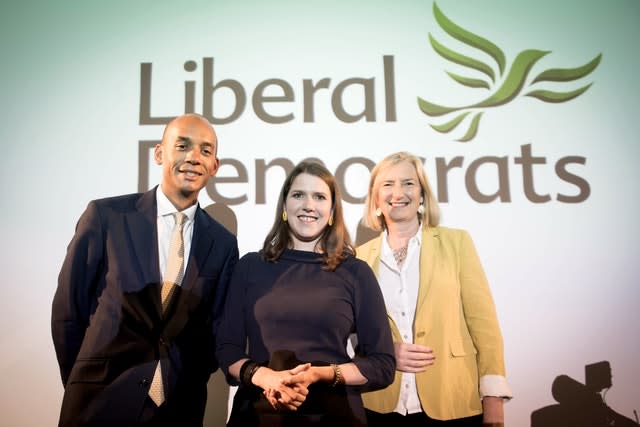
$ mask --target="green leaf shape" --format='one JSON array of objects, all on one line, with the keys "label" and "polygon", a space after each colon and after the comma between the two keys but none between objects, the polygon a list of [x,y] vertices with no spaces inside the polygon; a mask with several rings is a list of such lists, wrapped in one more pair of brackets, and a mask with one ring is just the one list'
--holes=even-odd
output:
[{"label": "green leaf shape", "polygon": [[495,72],[490,66],[476,59],[457,53],[441,44],[429,33],[429,39],[433,48],[439,55],[448,60],[466,67],[472,68],[485,74],[490,77],[492,81],[495,81]]},{"label": "green leaf shape", "polygon": [[538,75],[532,82],[532,84],[543,81],[562,82],[566,82],[576,80],[586,76],[592,72],[599,64],[601,60],[602,54],[599,54],[589,62],[579,67],[562,69],[560,68],[547,70]]},{"label": "green leaf shape", "polygon": [[541,58],[549,53],[549,51],[533,50],[525,50],[518,54],[500,88],[492,95],[486,99],[476,104],[460,107],[448,107],[435,104],[418,97],[418,103],[421,110],[427,115],[433,117],[441,116],[452,112],[472,108],[482,108],[493,107],[507,103],[516,97],[521,91],[529,72],[535,63]]},{"label": "green leaf shape", "polygon": [[457,82],[463,85],[474,88],[483,88],[490,89],[490,85],[486,81],[478,79],[470,78],[458,75],[451,72],[446,72],[450,77]]},{"label": "green leaf shape", "polygon": [[479,123],[481,118],[483,114],[483,112],[478,112],[473,118],[468,130],[467,131],[465,135],[461,138],[456,141],[463,142],[467,142],[474,138],[477,134],[479,127]]},{"label": "green leaf shape", "polygon": [[469,107],[474,108],[492,107],[505,104],[515,98],[521,90],[529,72],[535,63],[541,58],[551,51],[544,51],[531,49],[523,51],[518,54],[511,67],[507,76],[503,82],[501,87],[491,96],[485,100]]},{"label": "green leaf shape", "polygon": [[441,133],[447,133],[451,131],[457,127],[460,123],[470,112],[466,112],[457,116],[452,120],[448,122],[444,123],[440,125],[430,125],[433,129]]},{"label": "green leaf shape", "polygon": [[441,106],[430,102],[418,97],[418,104],[420,109],[427,115],[432,117],[441,116],[450,113],[450,112],[459,110],[462,108],[456,108]]},{"label": "green leaf shape", "polygon": [[445,32],[446,32],[454,38],[466,44],[483,51],[493,58],[496,62],[500,71],[500,76],[503,73],[506,65],[506,59],[504,53],[498,46],[486,39],[468,31],[457,25],[444,15],[435,2],[434,1],[433,10],[435,19]]},{"label": "green leaf shape", "polygon": [[545,90],[535,90],[524,95],[533,97],[545,102],[554,103],[560,103],[568,101],[573,99],[579,96],[591,87],[592,83],[587,85],[573,91],[567,92],[557,92]]}]

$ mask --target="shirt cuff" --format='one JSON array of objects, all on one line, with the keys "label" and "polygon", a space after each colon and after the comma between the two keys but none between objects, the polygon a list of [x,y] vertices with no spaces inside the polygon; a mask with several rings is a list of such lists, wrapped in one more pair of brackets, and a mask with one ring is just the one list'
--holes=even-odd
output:
[{"label": "shirt cuff", "polygon": [[501,397],[507,400],[511,399],[513,396],[509,385],[505,377],[500,375],[486,375],[481,377],[479,383],[480,393],[481,397],[489,396],[494,397]]}]

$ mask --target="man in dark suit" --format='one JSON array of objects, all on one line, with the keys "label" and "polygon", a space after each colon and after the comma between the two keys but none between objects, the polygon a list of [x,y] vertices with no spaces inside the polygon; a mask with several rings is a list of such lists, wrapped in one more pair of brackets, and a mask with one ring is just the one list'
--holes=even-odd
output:
[{"label": "man in dark suit", "polygon": [[[161,143],[154,148],[154,160],[163,167],[161,184],[152,191],[91,201],[79,221],[60,273],[52,308],[52,334],[65,390],[59,426],[202,426],[206,400],[206,385],[211,373],[218,369],[214,356],[216,327],[232,270],[238,258],[237,239],[201,209],[197,202],[199,192],[218,170],[217,135],[207,120],[195,113],[175,118],[166,126]],[[168,298],[161,297],[161,289],[167,285],[166,271],[177,212],[186,214],[180,249],[182,270]],[[150,392],[151,383],[160,384],[160,397]]]}]

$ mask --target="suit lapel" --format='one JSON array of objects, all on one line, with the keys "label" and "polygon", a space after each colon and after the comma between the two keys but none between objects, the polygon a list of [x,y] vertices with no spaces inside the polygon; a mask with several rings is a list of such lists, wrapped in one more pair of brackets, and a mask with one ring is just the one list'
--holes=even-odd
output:
[{"label": "suit lapel", "polygon": [[158,255],[157,243],[158,239],[157,234],[157,209],[155,199],[155,189],[143,194],[135,206],[137,210],[126,215],[125,220],[129,237],[133,245],[135,256],[139,269],[142,272],[143,282],[139,285],[143,287],[151,284],[161,284],[161,278]]},{"label": "suit lapel", "polygon": [[123,284],[123,310],[133,313],[138,322],[146,325],[152,331],[159,327],[162,317],[162,311],[160,299],[160,289],[162,282],[159,266],[157,243],[157,210],[155,198],[155,188],[141,195],[135,205],[135,209],[124,214],[124,233],[132,249],[131,258],[128,262],[131,269],[137,273],[139,280],[132,280]]},{"label": "suit lapel", "polygon": [[208,256],[214,242],[213,233],[209,233],[210,224],[208,214],[198,207],[195,213],[191,247],[183,281],[181,287],[186,290],[192,287],[197,278],[199,277],[201,268]]}]

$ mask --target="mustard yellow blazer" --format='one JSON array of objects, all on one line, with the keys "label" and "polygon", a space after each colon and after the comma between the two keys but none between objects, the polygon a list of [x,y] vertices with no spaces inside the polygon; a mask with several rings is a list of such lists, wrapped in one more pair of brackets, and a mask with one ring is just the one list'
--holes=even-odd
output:
[{"label": "mustard yellow blazer", "polygon": [[[441,227],[423,228],[420,255],[420,280],[414,327],[414,343],[434,348],[435,363],[423,372],[416,374],[417,391],[423,409],[431,418],[442,420],[461,418],[481,414],[482,408],[479,387],[479,378],[485,375],[496,375],[505,376],[503,342],[498,323],[494,304],[484,272],[469,234],[465,231]],[[365,407],[381,413],[393,412],[399,398],[402,372],[396,371],[394,382],[385,389],[363,394]],[[378,275],[383,234],[357,248],[357,256],[368,263]],[[394,341],[402,342],[398,328],[393,320],[389,318]]]}]

